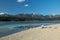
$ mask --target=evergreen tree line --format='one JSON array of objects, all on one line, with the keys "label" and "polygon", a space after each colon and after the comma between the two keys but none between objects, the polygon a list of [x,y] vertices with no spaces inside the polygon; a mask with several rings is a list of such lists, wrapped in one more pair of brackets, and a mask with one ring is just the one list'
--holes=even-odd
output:
[{"label": "evergreen tree line", "polygon": [[29,21],[38,20],[42,21],[41,20],[43,21],[44,20],[60,20],[60,17],[56,18],[41,18],[29,17],[0,17],[0,21]]}]

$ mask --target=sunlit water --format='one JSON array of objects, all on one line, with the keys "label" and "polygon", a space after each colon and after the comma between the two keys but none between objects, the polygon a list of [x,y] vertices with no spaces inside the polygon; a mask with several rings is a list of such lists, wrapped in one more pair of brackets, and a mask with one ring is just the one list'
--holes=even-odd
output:
[{"label": "sunlit water", "polygon": [[[12,34],[14,32],[18,32],[24,30],[26,28],[23,28],[24,26],[28,26],[26,27],[31,26],[31,27],[34,26],[34,27],[39,25],[41,26],[42,25],[46,25],[55,24],[59,24],[60,22],[60,21],[10,21],[12,22],[6,21],[2,22],[1,20],[0,25],[0,36],[2,36],[8,34]],[[20,27],[21,25],[22,27],[22,28],[16,28],[19,26]]]}]

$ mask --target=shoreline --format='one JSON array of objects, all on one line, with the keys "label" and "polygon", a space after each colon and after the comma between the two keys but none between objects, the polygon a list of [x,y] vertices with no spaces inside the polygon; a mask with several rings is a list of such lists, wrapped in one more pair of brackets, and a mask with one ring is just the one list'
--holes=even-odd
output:
[{"label": "shoreline", "polygon": [[[40,24],[40,25],[34,25],[34,26],[33,25],[29,25],[29,26],[18,26],[13,28],[3,28],[3,30],[2,29],[0,29],[0,37],[3,37],[8,35],[13,34],[18,32],[25,31],[25,30],[29,30],[31,28],[41,27],[41,25],[44,25],[45,26],[45,25],[49,25],[49,24]],[[51,25],[51,24],[50,25]]]},{"label": "shoreline", "polygon": [[60,40],[60,24],[51,24],[53,25],[48,25],[40,27],[32,28],[31,28],[27,30],[15,33],[4,37],[1,37],[0,40]]}]

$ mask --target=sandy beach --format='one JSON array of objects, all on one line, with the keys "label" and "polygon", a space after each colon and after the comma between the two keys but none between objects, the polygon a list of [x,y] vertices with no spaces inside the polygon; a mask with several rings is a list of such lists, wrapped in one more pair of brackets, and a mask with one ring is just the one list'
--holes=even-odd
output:
[{"label": "sandy beach", "polygon": [[48,25],[44,27],[44,26],[41,27],[31,28],[27,30],[19,32],[6,36],[0,38],[0,40],[60,40],[60,24],[51,24],[53,25]]}]

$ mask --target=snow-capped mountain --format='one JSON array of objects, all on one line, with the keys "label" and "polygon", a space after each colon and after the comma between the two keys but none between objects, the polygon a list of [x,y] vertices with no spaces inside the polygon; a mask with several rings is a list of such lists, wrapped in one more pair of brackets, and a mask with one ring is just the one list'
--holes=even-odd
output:
[{"label": "snow-capped mountain", "polygon": [[35,13],[25,14],[27,13],[22,13],[14,15],[11,15],[6,12],[0,12],[0,17],[21,17],[32,18],[55,18],[60,17],[60,15],[56,14],[44,15],[46,16],[39,14]]},{"label": "snow-capped mountain", "polygon": [[26,17],[33,18],[31,17],[38,18],[42,18],[44,16],[40,14],[32,14],[34,13],[28,14],[23,14],[25,13],[21,14],[18,14],[15,16],[20,17]]},{"label": "snow-capped mountain", "polygon": [[60,17],[60,15],[58,14],[51,14],[49,15],[44,16],[47,18],[55,18]]},{"label": "snow-capped mountain", "polygon": [[0,12],[0,16],[1,15],[9,14],[7,12]]},{"label": "snow-capped mountain", "polygon": [[6,17],[11,16],[6,12],[0,12],[0,17]]}]

